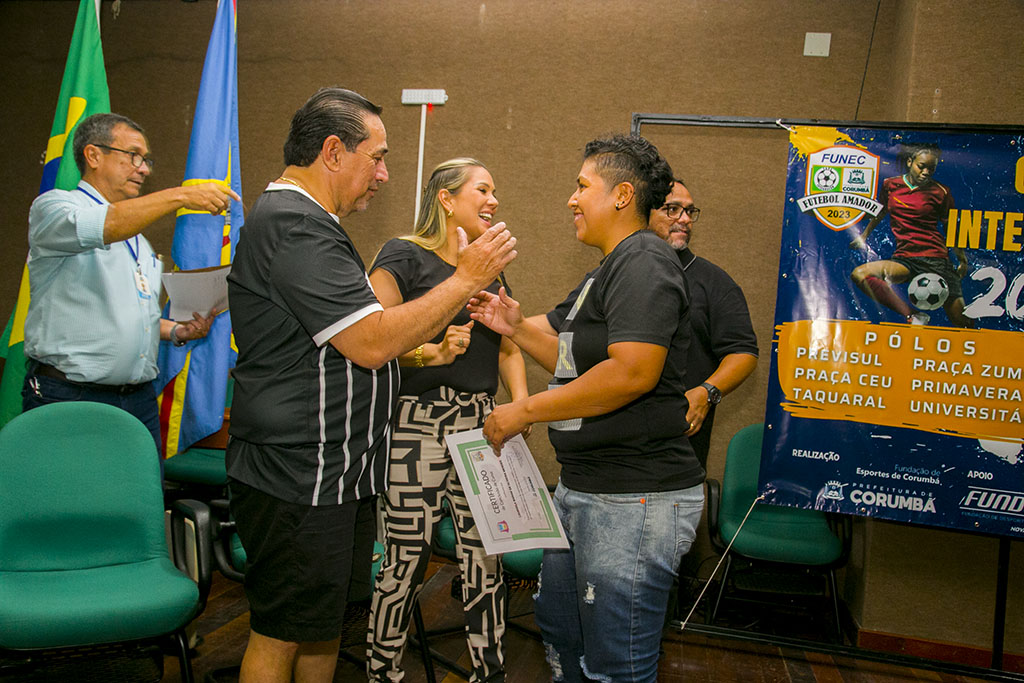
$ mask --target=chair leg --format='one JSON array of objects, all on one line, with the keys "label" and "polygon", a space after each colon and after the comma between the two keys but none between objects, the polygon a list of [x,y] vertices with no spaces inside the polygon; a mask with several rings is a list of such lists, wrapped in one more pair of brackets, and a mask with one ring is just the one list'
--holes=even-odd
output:
[{"label": "chair leg", "polygon": [[718,593],[708,621],[708,625],[713,625],[717,619],[720,603],[726,587],[728,576],[731,568],[732,560],[732,556],[727,555],[725,564]]},{"label": "chair leg", "polygon": [[833,616],[835,620],[835,632],[837,643],[843,644],[843,636],[842,627],[840,619],[840,611],[837,582],[835,570],[834,568],[828,571],[829,587],[832,595],[833,605]]},{"label": "chair leg", "polygon": [[180,675],[182,683],[195,683],[195,680],[190,658],[188,638],[183,627],[175,632],[173,636],[178,652]]},{"label": "chair leg", "polygon": [[418,599],[416,600],[413,607],[413,618],[417,633],[417,640],[419,644],[421,658],[425,671],[427,683],[436,683],[433,660],[426,635],[426,631]]}]

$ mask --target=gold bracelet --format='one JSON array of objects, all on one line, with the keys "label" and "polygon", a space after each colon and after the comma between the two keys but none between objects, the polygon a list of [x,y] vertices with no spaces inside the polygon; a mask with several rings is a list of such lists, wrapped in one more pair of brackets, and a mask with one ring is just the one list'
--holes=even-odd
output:
[{"label": "gold bracelet", "polygon": [[424,367],[423,355],[424,347],[422,344],[415,349],[414,358],[415,367],[420,368]]}]

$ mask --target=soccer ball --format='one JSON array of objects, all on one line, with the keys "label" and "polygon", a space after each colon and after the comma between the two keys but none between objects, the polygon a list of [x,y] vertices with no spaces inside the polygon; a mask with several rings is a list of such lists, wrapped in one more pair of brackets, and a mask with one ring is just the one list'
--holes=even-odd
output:
[{"label": "soccer ball", "polygon": [[814,174],[814,183],[821,191],[831,191],[838,185],[839,179],[839,175],[832,167],[820,167]]},{"label": "soccer ball", "polygon": [[931,310],[939,308],[945,303],[949,293],[948,285],[940,275],[933,273],[922,273],[913,278],[908,287],[908,294],[911,304],[921,310]]}]

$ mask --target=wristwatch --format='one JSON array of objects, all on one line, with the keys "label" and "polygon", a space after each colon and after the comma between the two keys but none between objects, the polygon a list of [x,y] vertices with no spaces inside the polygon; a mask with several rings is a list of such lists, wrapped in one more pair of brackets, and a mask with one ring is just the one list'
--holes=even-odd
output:
[{"label": "wristwatch", "polygon": [[181,347],[186,344],[186,340],[180,340],[177,336],[176,331],[181,325],[176,323],[172,328],[169,335],[170,340],[175,347]]},{"label": "wristwatch", "polygon": [[705,382],[699,385],[706,389],[708,396],[708,404],[715,405],[719,404],[723,397],[721,391],[715,386],[707,382]]}]

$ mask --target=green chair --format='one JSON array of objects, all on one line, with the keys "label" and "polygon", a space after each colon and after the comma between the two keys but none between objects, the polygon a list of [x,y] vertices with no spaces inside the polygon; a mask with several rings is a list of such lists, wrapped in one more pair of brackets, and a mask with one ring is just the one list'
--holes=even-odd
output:
[{"label": "green chair", "polygon": [[[0,433],[0,648],[8,658],[31,664],[41,650],[95,648],[106,643],[123,643],[133,648],[171,640],[177,650],[183,682],[193,680],[185,627],[203,609],[209,580],[207,558],[201,547],[192,566],[199,575],[201,586],[187,576],[184,556],[176,551],[174,563],[169,556],[160,475],[153,439],[144,425],[131,415],[112,406],[89,402],[70,402],[42,406],[14,418]],[[190,505],[182,500],[176,506],[171,538],[175,551],[182,548],[180,517]],[[202,535],[208,520],[192,516],[192,523]],[[163,655],[157,664],[162,672]]]},{"label": "green chair", "polygon": [[742,598],[754,593],[796,596],[801,595],[818,595],[830,600],[837,641],[842,639],[839,598],[835,570],[847,562],[850,546],[850,527],[848,518],[818,511],[756,503],[741,530],[740,526],[757,495],[764,424],[758,423],[743,428],[734,435],[728,446],[722,485],[713,479],[707,479],[708,523],[712,544],[720,554],[724,554],[730,541],[736,537],[728,554],[716,599],[709,611],[708,624],[715,624],[723,598],[729,590]]}]

